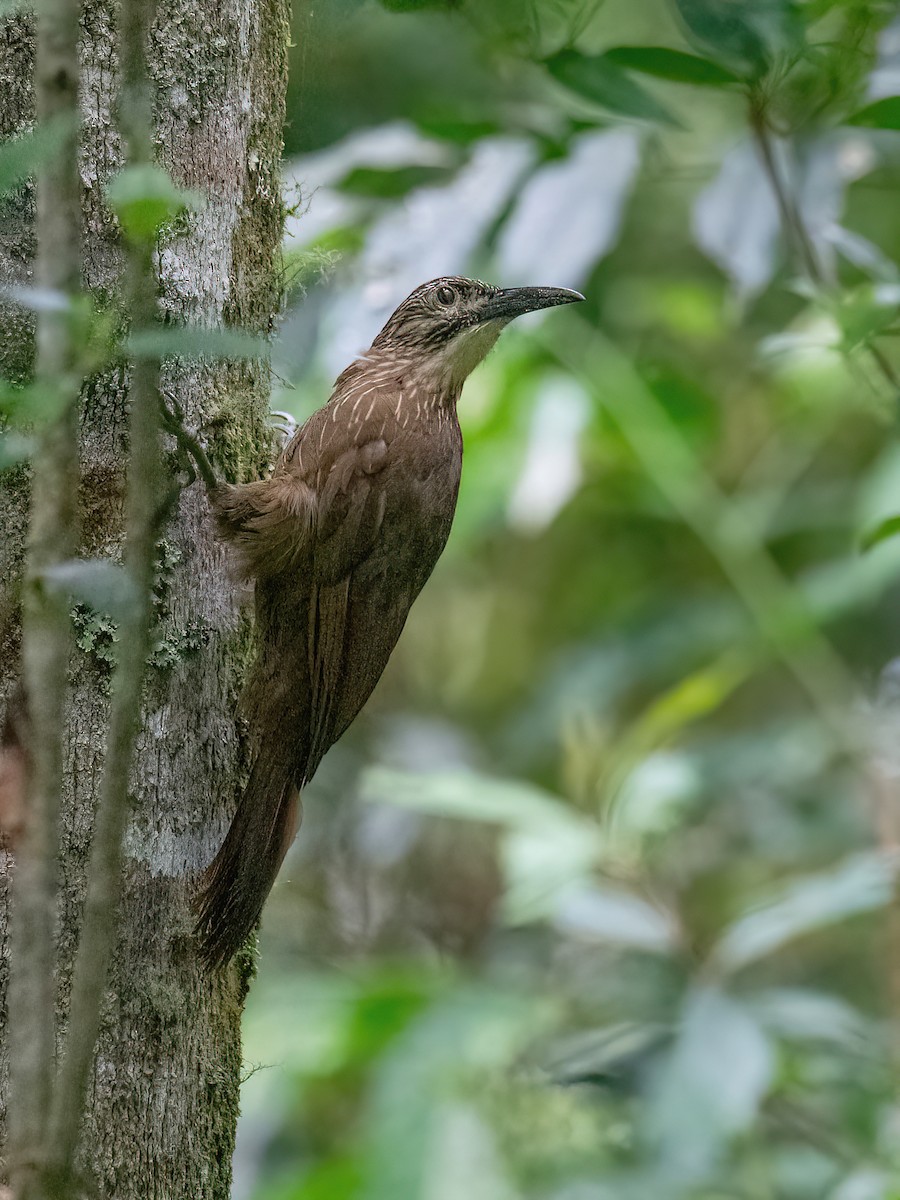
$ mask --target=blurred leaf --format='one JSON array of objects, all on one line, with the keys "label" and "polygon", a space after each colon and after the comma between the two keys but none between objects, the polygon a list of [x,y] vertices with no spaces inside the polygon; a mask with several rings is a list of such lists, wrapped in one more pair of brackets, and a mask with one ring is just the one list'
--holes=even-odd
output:
[{"label": "blurred leaf", "polygon": [[0,436],[0,473],[30,458],[34,451],[35,445],[34,439],[17,433],[5,433]]},{"label": "blurred leaf", "polygon": [[672,738],[687,726],[715,712],[746,679],[753,669],[753,664],[748,658],[732,654],[684,678],[654,700],[629,730],[629,740],[633,739],[646,751]]},{"label": "blurred leaf", "polygon": [[[546,1022],[550,1012],[537,998],[480,987],[461,988],[418,1018],[397,1038],[379,1064],[369,1110],[364,1200],[420,1200],[441,1156],[441,1127],[447,1104],[462,1093],[463,1086],[509,1065],[523,1046]],[[474,1156],[484,1161],[483,1151]]]},{"label": "blurred leaf", "polygon": [[737,919],[724,933],[710,955],[709,964],[712,969],[725,974],[733,973],[781,949],[796,939],[858,914],[880,908],[890,902],[898,865],[894,857],[883,853],[872,852],[849,857],[831,871],[791,882],[763,907]]},{"label": "blurred leaf", "polygon": [[450,10],[461,7],[461,0],[378,0],[382,7],[392,12],[407,12],[431,9],[436,10]]},{"label": "blurred leaf", "polygon": [[73,128],[72,120],[67,116],[58,116],[36,127],[32,132],[21,135],[4,143],[0,148],[0,196],[10,191],[56,155],[71,135]]},{"label": "blurred leaf", "polygon": [[695,201],[691,223],[693,235],[700,248],[728,274],[743,294],[754,295],[768,283],[775,269],[776,249],[781,227],[777,204],[759,161],[757,150],[748,139],[726,152],[716,178],[702,190]]},{"label": "blurred leaf", "polygon": [[6,381],[0,380],[0,412],[13,424],[18,426],[43,425],[55,419],[72,399],[72,392],[61,384],[53,387],[51,383],[34,383],[23,386],[15,386]]},{"label": "blurred leaf", "polygon": [[825,232],[828,242],[848,261],[874,279],[891,282],[897,281],[898,276],[898,266],[873,242],[854,231],[849,230],[832,222]]},{"label": "blurred leaf", "polygon": [[427,1174],[427,1192],[429,1200],[499,1200],[518,1200],[520,1194],[508,1177],[491,1128],[472,1103],[451,1102],[440,1105],[436,1114],[435,1128]]},{"label": "blurred leaf", "polygon": [[757,996],[752,1005],[754,1012],[767,1029],[778,1037],[799,1041],[814,1040],[830,1041],[857,1049],[867,1040],[873,1040],[874,1032],[869,1023],[856,1009],[838,997],[809,989],[793,988],[768,989]]},{"label": "blurred leaf", "polygon": [[324,256],[335,256],[339,258],[344,255],[354,255],[359,253],[365,245],[365,231],[356,224],[336,226],[324,232],[300,250],[285,250],[286,265],[288,269],[296,257],[303,259],[308,255],[318,253]]},{"label": "blurred leaf", "polygon": [[386,971],[377,975],[358,993],[346,1031],[346,1053],[352,1062],[368,1061],[374,1058],[417,1017],[422,1013],[441,991],[441,982],[421,973],[396,971]]},{"label": "blurred leaf", "polygon": [[660,1024],[623,1021],[614,1025],[570,1034],[552,1042],[541,1064],[554,1081],[569,1085],[588,1082],[622,1089],[629,1093],[633,1092],[652,1061],[658,1059],[660,1051],[671,1042],[671,1028]]},{"label": "blurred leaf", "polygon": [[673,114],[651,94],[638,84],[619,66],[604,55],[589,57],[572,50],[565,50],[544,61],[545,65],[552,76],[567,88],[584,98],[612,112],[625,116],[660,122],[672,126],[679,124]]},{"label": "blurred leaf", "polygon": [[119,619],[130,611],[136,600],[133,582],[121,566],[107,559],[73,559],[42,569],[41,579],[47,591],[55,595],[65,595],[98,611],[106,612]]},{"label": "blurred leaf", "polygon": [[863,534],[860,540],[860,549],[864,551],[868,550],[879,543],[900,533],[900,514],[886,518]]},{"label": "blurred leaf", "polygon": [[292,1178],[289,1188],[285,1194],[270,1198],[267,1191],[265,1200],[334,1200],[339,1197],[343,1200],[350,1200],[360,1194],[362,1183],[361,1164],[357,1157],[347,1157],[327,1160],[318,1164],[299,1180]]},{"label": "blurred leaf", "polygon": [[729,1139],[749,1127],[772,1081],[775,1066],[771,1045],[762,1030],[743,1005],[714,987],[695,987],[688,993],[674,1046],[656,1073],[647,1100],[648,1130],[666,1176],[686,1181],[705,1177],[723,1152]]},{"label": "blurred leaf", "polygon": [[[640,164],[640,149],[637,134],[626,128],[585,133],[571,140],[567,157],[543,164],[520,188],[514,207],[505,222],[498,241],[497,251],[503,277],[510,282],[527,282],[534,278],[553,278],[572,287],[584,283],[599,259],[611,249],[618,235],[623,209]],[[547,212],[566,212],[566,220],[547,222]]]},{"label": "blurred leaf", "polygon": [[364,773],[360,793],[365,800],[398,805],[441,816],[491,822],[509,830],[501,844],[501,857],[507,886],[502,908],[504,919],[511,924],[525,923],[549,915],[555,908],[560,892],[589,871],[601,854],[603,843],[600,827],[555,798],[528,784],[507,782],[464,772],[436,772],[432,774],[408,774],[384,768],[372,768]]},{"label": "blurred leaf", "polygon": [[857,126],[894,130],[900,130],[900,96],[890,96],[875,101],[859,110],[846,119],[846,124]]},{"label": "blurred leaf", "polygon": [[871,337],[892,326],[897,320],[900,313],[900,284],[893,283],[867,284],[859,288],[843,290],[837,305],[836,318],[844,335],[844,342],[848,349],[853,349],[867,341]]},{"label": "blurred leaf", "polygon": [[0,294],[7,297],[16,304],[36,312],[63,312],[71,307],[71,298],[64,293],[55,289],[34,287],[19,285],[8,285],[0,284]]},{"label": "blurred leaf", "polygon": [[[254,1049],[254,1060],[277,1064],[285,1070],[311,1079],[345,1069],[351,1053],[359,1044],[348,1032],[355,1021],[357,997],[368,980],[361,983],[350,974],[305,969],[302,973],[275,973],[259,980],[259,986],[252,991],[243,1024],[244,1033]],[[253,1086],[265,1091],[273,1081],[263,1073],[253,1075]],[[303,1006],[304,1022],[297,1022],[292,1019],[299,1003]],[[384,973],[397,974],[388,967]]]},{"label": "blurred leaf", "polygon": [[759,31],[760,24],[768,17],[778,21],[787,5],[777,0],[675,0],[676,7],[689,32],[702,45],[715,50],[744,74],[756,78],[767,69],[771,52]]},{"label": "blurred leaf", "polygon": [[900,1195],[897,1190],[896,1182],[888,1172],[868,1166],[863,1166],[851,1170],[841,1181],[839,1185],[829,1192],[828,1200],[897,1200]]},{"label": "blurred leaf", "polygon": [[678,945],[678,928],[673,916],[638,896],[623,889],[583,882],[564,891],[556,910],[555,925],[563,934],[590,941],[612,944],[655,953],[672,953]]},{"label": "blurred leaf", "polygon": [[497,135],[505,132],[506,126],[498,120],[489,118],[474,111],[470,117],[457,109],[416,115],[416,124],[421,131],[433,137],[463,145],[475,143],[484,138]]},{"label": "blurred leaf", "polygon": [[706,86],[724,86],[739,82],[738,76],[723,66],[708,59],[658,46],[622,46],[606,51],[604,58],[618,66],[668,80]]},{"label": "blurred leaf", "polygon": [[361,166],[355,167],[344,176],[336,186],[338,190],[358,195],[383,199],[395,199],[405,195],[419,187],[445,182],[451,174],[449,168],[419,164],[413,164],[390,169]]},{"label": "blurred leaf", "polygon": [[139,242],[155,240],[162,226],[173,217],[188,208],[197,208],[203,201],[197,193],[178,188],[164,169],[154,164],[142,164],[123,168],[108,184],[106,190],[107,198],[128,238]]},{"label": "blurred leaf", "polygon": [[172,357],[195,358],[247,359],[268,357],[269,345],[265,339],[239,330],[224,328],[191,327],[164,327],[157,329],[134,332],[128,338],[125,345],[126,354],[135,358],[165,358]]},{"label": "blurred leaf", "polygon": [[361,797],[366,801],[391,804],[441,816],[489,822],[513,828],[544,830],[557,826],[578,831],[581,837],[597,839],[597,831],[594,825],[555,797],[531,784],[517,781],[512,782],[464,771],[443,771],[431,773],[403,772],[383,767],[373,767],[364,772],[361,783]]}]

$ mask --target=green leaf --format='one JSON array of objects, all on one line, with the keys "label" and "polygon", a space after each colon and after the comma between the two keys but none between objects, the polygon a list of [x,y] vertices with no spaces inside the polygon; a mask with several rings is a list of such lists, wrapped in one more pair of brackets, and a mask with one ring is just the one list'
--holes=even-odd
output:
[{"label": "green leaf", "polygon": [[203,201],[198,194],[179,189],[165,170],[153,164],[143,164],[125,168],[112,179],[106,189],[107,197],[127,238],[136,242],[155,241],[161,227],[174,216],[188,208],[197,208]]},{"label": "green leaf", "polygon": [[503,901],[503,917],[510,925],[522,924],[554,914],[560,899],[575,882],[586,877],[603,853],[604,839],[598,825],[548,793],[523,782],[494,779],[471,772],[453,771],[414,774],[376,767],[364,773],[361,792],[363,799],[391,804],[441,816],[494,823],[506,830],[502,843],[502,861],[507,888]]},{"label": "green leaf", "polygon": [[672,953],[678,944],[677,923],[670,913],[626,889],[590,883],[583,883],[566,890],[556,913],[555,925],[564,933],[588,942],[621,946],[653,953]]},{"label": "green leaf", "polygon": [[841,328],[847,349],[852,349],[866,342],[873,336],[891,327],[896,323],[900,309],[900,285],[892,283],[867,284],[844,292],[835,307],[835,316]]},{"label": "green leaf", "polygon": [[672,126],[678,126],[678,122],[671,112],[631,78],[624,70],[605,55],[589,57],[572,50],[565,50],[544,61],[545,65],[552,76],[571,91],[592,102],[621,115],[656,121]]},{"label": "green leaf", "polygon": [[574,822],[583,834],[595,827],[551,794],[528,783],[498,779],[463,770],[413,773],[376,766],[366,771],[362,777],[361,794],[363,799],[371,802],[384,803],[451,818],[485,821],[514,828],[546,829],[558,824],[569,826]]},{"label": "green leaf", "polygon": [[900,515],[894,515],[884,519],[875,526],[863,534],[860,540],[860,549],[864,552],[869,550],[878,544],[900,533]]},{"label": "green leaf", "polygon": [[44,424],[55,419],[72,399],[72,394],[65,387],[48,383],[32,384],[20,387],[0,379],[0,411],[11,423],[19,426]]},{"label": "green leaf", "polygon": [[648,1101],[647,1121],[650,1134],[661,1156],[663,1172],[682,1181],[702,1178],[714,1164],[730,1138],[750,1126],[772,1081],[775,1063],[770,1041],[744,1006],[714,987],[697,987],[688,993],[676,1042],[660,1070],[656,1071]]},{"label": "green leaf", "polygon": [[449,10],[457,7],[457,0],[379,0],[382,7],[389,11],[398,12],[420,11],[429,9],[436,10]]},{"label": "green leaf", "polygon": [[605,58],[623,68],[676,82],[681,82],[703,86],[727,86],[741,81],[738,76],[723,66],[708,59],[663,47],[640,46],[636,47],[622,46],[606,51]]},{"label": "green leaf", "polygon": [[447,181],[449,172],[447,167],[415,164],[391,169],[358,166],[349,171],[336,186],[341,191],[373,198],[394,199],[404,196],[416,188],[430,184]]},{"label": "green leaf", "polygon": [[74,127],[70,116],[52,118],[31,132],[20,136],[0,146],[0,195],[8,193],[45,163],[56,155],[69,137]]},{"label": "green leaf", "polygon": [[710,956],[710,965],[719,972],[732,973],[780,949],[797,938],[841,921],[853,915],[883,907],[891,900],[898,863],[885,854],[872,852],[850,856],[832,870],[791,883],[763,907],[738,919],[727,929]]},{"label": "green leaf", "polygon": [[476,142],[483,138],[495,135],[505,131],[507,127],[503,122],[484,117],[474,112],[471,116],[450,110],[415,116],[416,126],[425,133],[445,141],[466,145]]},{"label": "green leaf", "polygon": [[900,96],[889,96],[874,102],[864,107],[846,119],[846,124],[857,126],[895,130],[900,130]]},{"label": "green leaf", "polygon": [[766,1029],[778,1037],[800,1042],[813,1040],[841,1044],[856,1049],[873,1035],[874,1031],[864,1016],[845,1000],[829,994],[802,988],[773,988],[758,994],[752,1003],[754,1013]]},{"label": "green leaf", "polygon": [[126,353],[133,358],[163,358],[173,357],[196,358],[248,359],[266,357],[269,351],[267,340],[239,330],[193,327],[170,327],[136,332],[129,336],[125,345]]},{"label": "green leaf", "polygon": [[757,30],[752,9],[759,0],[676,0],[676,7],[689,32],[704,45],[717,50],[735,65],[755,77],[767,70],[769,59],[769,49]]},{"label": "green leaf", "polygon": [[[446,1105],[466,1093],[461,1086],[467,1076],[489,1080],[510,1069],[519,1054],[546,1027],[553,1010],[538,996],[473,986],[459,988],[421,1013],[390,1045],[378,1062],[366,1122],[366,1178],[363,1200],[416,1200],[438,1190],[428,1186],[441,1168],[437,1152]],[[471,1178],[446,1192],[447,1197],[461,1195],[506,1200],[507,1193],[492,1173],[475,1188]],[[482,1156],[465,1147],[457,1157],[482,1161]]]}]

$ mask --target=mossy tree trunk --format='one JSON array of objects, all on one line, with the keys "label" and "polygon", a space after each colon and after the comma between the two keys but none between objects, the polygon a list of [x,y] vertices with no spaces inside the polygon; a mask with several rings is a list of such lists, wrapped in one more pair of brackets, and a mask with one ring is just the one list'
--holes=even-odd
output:
[{"label": "mossy tree trunk", "polygon": [[[156,603],[158,630],[130,787],[134,809],[126,840],[126,878],[121,920],[90,1087],[81,1161],[88,1192],[118,1200],[227,1200],[238,1103],[241,1011],[249,976],[247,959],[212,978],[197,965],[188,900],[198,872],[212,857],[232,812],[244,763],[235,715],[247,638],[221,549],[212,536],[206,499],[199,482],[182,489],[160,547]],[[277,258],[282,212],[278,178],[288,35],[286,0],[161,0],[146,55],[156,90],[156,141],[159,160],[179,185],[204,194],[207,203],[168,232],[158,253],[162,311],[179,322],[234,325],[268,334],[278,303]],[[70,674],[62,845],[58,993],[59,1038],[64,1043],[67,1006],[105,738],[115,630],[108,618],[82,608],[75,610],[76,647]],[[82,186],[85,284],[100,304],[116,308],[123,264],[116,227],[104,197],[104,184],[121,164],[122,148],[115,122],[116,14],[108,0],[87,0],[82,23]],[[163,366],[162,391],[204,441],[221,474],[232,478],[256,475],[266,467],[268,369],[257,360],[234,364],[176,362]],[[127,372],[115,369],[93,378],[83,392],[80,413],[82,475],[80,555],[118,555],[122,535],[127,396]],[[4,696],[14,685],[18,660],[17,581],[21,573],[27,522],[29,475],[24,467],[0,476],[0,629]],[[31,125],[32,19],[20,14],[0,20],[0,137],[11,137]],[[25,186],[0,212],[0,284],[28,284],[33,262],[33,193]],[[0,1096],[7,1107],[10,1036],[5,1017],[9,966],[8,901],[15,856],[0,851]],[[27,379],[34,349],[28,312],[6,303],[0,310],[0,375]]]}]

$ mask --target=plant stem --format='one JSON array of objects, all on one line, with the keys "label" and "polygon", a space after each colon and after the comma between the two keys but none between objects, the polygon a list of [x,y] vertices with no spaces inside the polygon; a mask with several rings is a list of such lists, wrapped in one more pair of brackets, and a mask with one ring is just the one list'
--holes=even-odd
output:
[{"label": "plant stem", "polygon": [[[763,103],[755,95],[751,95],[749,106],[750,125],[766,175],[777,203],[785,236],[808,279],[819,288],[824,290],[832,286],[817,255],[798,204],[782,175],[776,159]],[[900,378],[889,360],[874,343],[868,343],[868,349],[880,373],[895,392],[900,393]]]},{"label": "plant stem", "polygon": [[[74,968],[67,1042],[50,1113],[48,1144],[50,1155],[47,1196],[59,1200],[71,1194],[87,1084],[100,1027],[102,1003],[117,926],[122,874],[122,843],[128,817],[128,784],[135,740],[140,724],[142,686],[151,645],[155,548],[163,512],[160,436],[162,419],[158,360],[142,357],[132,362],[129,391],[130,417],[124,565],[133,586],[133,601],[120,625],[118,660],[113,680],[110,719],[100,797],[95,819],[81,936]],[[152,5],[140,0],[122,0],[120,12],[120,53],[122,68],[121,125],[126,141],[129,166],[151,161],[152,106],[144,65],[147,33],[153,17]],[[152,241],[146,240],[127,246],[126,293],[132,331],[150,331],[157,319],[157,289]]]},{"label": "plant stem", "polygon": [[[37,316],[35,380],[59,399],[58,414],[39,434],[32,476],[32,500],[23,599],[22,677],[26,702],[26,829],[13,887],[12,962],[10,1000],[11,1051],[10,1174],[17,1200],[29,1200],[35,1193],[52,1079],[55,1047],[55,937],[60,799],[63,770],[63,730],[70,634],[67,602],[43,588],[43,571],[71,557],[76,539],[76,504],[78,477],[76,406],[80,384],[70,311],[63,304],[41,311]],[[45,0],[38,8],[34,87],[37,122],[61,121],[68,129],[62,144],[38,174],[37,192],[35,285],[40,289],[71,299],[81,283],[81,211],[77,152],[79,0]]]}]

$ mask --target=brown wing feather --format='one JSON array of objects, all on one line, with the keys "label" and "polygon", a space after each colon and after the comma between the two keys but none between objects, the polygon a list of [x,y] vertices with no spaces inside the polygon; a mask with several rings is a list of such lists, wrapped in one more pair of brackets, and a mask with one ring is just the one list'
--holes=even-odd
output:
[{"label": "brown wing feather", "polygon": [[220,485],[211,497],[219,535],[235,549],[239,574],[244,578],[265,578],[301,565],[311,546],[311,536],[315,525],[316,496],[304,481],[288,477],[282,471],[265,480],[239,485]]}]

